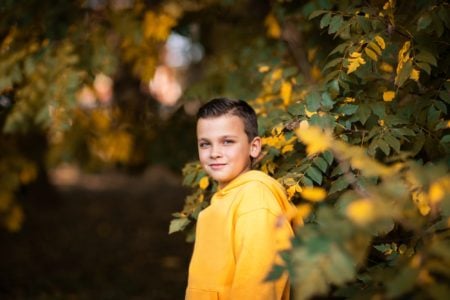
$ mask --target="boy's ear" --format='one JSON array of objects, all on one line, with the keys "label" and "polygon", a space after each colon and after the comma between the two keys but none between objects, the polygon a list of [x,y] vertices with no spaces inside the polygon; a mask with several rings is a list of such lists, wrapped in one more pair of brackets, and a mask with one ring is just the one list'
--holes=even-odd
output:
[{"label": "boy's ear", "polygon": [[256,137],[251,141],[250,146],[250,155],[252,158],[256,158],[260,155],[261,151],[261,147],[262,147],[261,143],[261,139],[260,137]]}]

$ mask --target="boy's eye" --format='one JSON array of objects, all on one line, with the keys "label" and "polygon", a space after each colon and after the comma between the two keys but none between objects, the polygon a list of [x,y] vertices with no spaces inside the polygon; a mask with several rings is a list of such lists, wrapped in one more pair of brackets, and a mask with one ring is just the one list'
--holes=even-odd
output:
[{"label": "boy's eye", "polygon": [[225,140],[224,143],[225,145],[229,144],[233,144],[235,142],[232,140]]}]

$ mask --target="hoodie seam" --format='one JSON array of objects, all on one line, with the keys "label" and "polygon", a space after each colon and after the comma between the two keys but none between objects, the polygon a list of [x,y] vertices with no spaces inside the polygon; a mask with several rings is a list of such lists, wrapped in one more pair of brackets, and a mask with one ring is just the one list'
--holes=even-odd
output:
[{"label": "hoodie seam", "polygon": [[259,207],[261,208],[256,208],[242,213],[237,215],[238,219],[239,218],[243,216],[247,215],[251,213],[254,213],[260,210],[265,210],[271,214],[272,215],[276,217],[279,215],[275,213],[269,208],[265,207]]}]

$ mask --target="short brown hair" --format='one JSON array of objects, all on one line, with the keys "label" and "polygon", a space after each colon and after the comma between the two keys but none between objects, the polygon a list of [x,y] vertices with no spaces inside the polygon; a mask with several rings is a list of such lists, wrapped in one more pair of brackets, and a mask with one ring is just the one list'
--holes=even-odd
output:
[{"label": "short brown hair", "polygon": [[256,114],[253,108],[246,102],[242,100],[238,100],[225,98],[215,98],[201,106],[197,114],[197,120],[210,118],[217,117],[227,114],[234,115],[238,117],[243,121],[244,125],[244,130],[248,137],[249,141],[251,141],[258,136],[258,127]]}]

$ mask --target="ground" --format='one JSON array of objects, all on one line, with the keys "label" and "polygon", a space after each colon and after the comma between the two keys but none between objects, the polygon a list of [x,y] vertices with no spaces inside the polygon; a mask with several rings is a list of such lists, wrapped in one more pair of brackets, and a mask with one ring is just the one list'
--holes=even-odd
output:
[{"label": "ground", "polygon": [[128,176],[117,173],[109,173],[98,175],[85,175],[72,168],[53,173],[53,181],[57,189],[58,199],[49,201],[49,199],[35,199],[23,201],[26,217],[22,230],[16,233],[0,232],[0,299],[183,299],[189,258],[192,250],[192,245],[185,242],[182,234],[168,235],[168,228],[172,213],[182,208],[183,202],[186,192],[180,185],[180,178],[162,167],[153,167],[141,176]]}]

